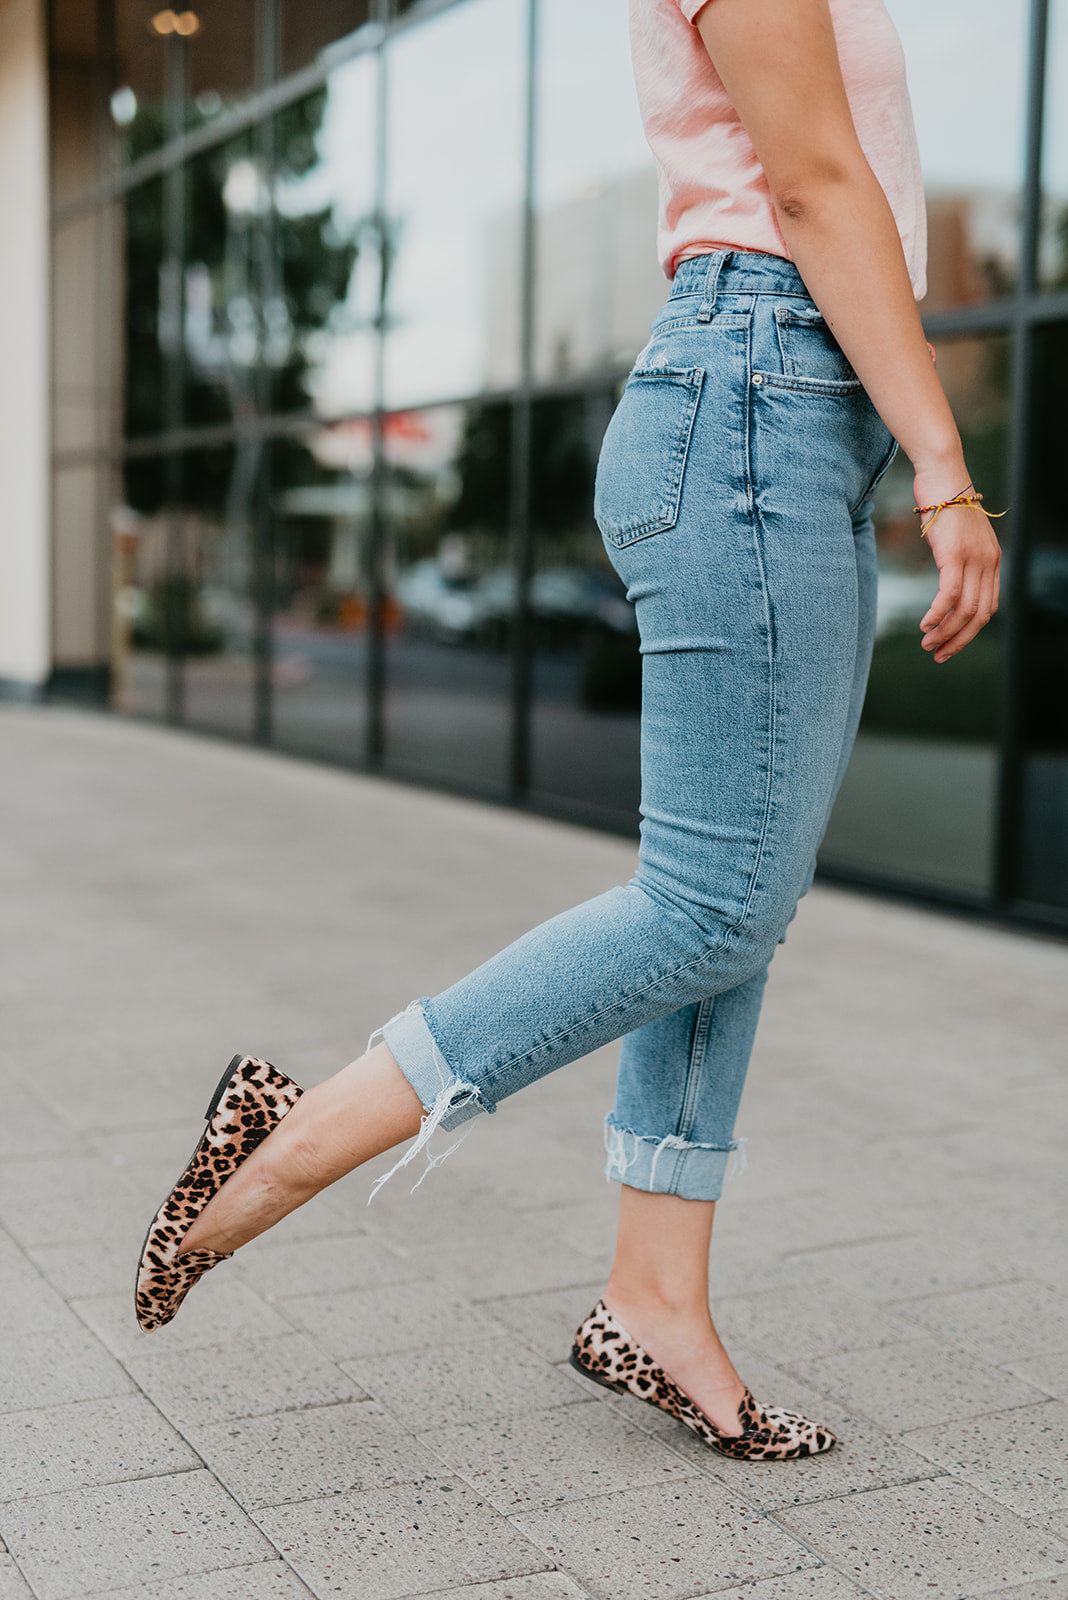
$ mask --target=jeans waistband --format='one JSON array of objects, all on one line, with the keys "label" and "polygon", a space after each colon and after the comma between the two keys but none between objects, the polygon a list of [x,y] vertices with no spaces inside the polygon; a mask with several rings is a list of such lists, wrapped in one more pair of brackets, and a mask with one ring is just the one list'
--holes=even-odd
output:
[{"label": "jeans waistband", "polygon": [[670,293],[671,298],[684,295],[702,294],[706,301],[713,302],[717,294],[788,294],[810,297],[796,265],[783,257],[761,252],[723,249],[687,258],[678,264]]}]

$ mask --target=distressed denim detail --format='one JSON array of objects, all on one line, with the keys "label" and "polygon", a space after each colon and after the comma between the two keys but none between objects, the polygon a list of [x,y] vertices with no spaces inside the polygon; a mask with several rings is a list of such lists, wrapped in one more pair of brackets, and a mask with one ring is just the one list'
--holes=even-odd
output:
[{"label": "distressed denim detail", "polygon": [[447,1063],[426,1023],[424,1012],[425,1000],[416,1000],[370,1035],[368,1049],[380,1035],[417,1094],[426,1113],[421,1122],[419,1134],[402,1156],[374,1185],[368,1198],[369,1205],[383,1184],[401,1168],[406,1166],[423,1150],[426,1155],[426,1167],[410,1192],[414,1191],[433,1168],[439,1165],[462,1144],[470,1129],[441,1154],[432,1155],[429,1147],[432,1136],[440,1128],[447,1132],[483,1111],[492,1112],[497,1107],[486,1102],[480,1087],[461,1079]]},{"label": "distressed denim detail", "polygon": [[687,1140],[673,1133],[659,1137],[642,1135],[617,1123],[610,1113],[605,1119],[604,1134],[606,1153],[605,1178],[646,1192],[670,1194],[686,1199],[714,1200],[719,1198],[725,1185],[746,1170],[745,1137],[732,1138],[725,1147]]},{"label": "distressed denim detail", "polygon": [[550,1072],[622,1037],[608,1168],[630,1185],[714,1200],[722,1188],[769,963],[804,892],[858,726],[874,635],[877,563],[868,490],[891,458],[891,437],[862,388],[835,379],[841,359],[792,262],[756,253],[721,251],[683,261],[607,437],[598,471],[606,550],[635,607],[642,655],[642,835],[634,878],[542,923],[442,992],[387,1023],[384,1035],[427,1111],[414,1151],[426,1149],[434,1131],[467,1121]]}]

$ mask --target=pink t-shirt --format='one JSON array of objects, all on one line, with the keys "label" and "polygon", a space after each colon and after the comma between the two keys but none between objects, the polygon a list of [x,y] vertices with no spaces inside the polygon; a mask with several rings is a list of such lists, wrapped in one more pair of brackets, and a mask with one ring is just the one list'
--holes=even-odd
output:
[{"label": "pink t-shirt", "polygon": [[[723,246],[736,246],[790,258],[778,226],[767,181],[750,140],[693,23],[708,0],[630,0],[632,57],[643,123],[659,174],[658,251],[665,274],[672,278],[679,260]],[[859,141],[894,213],[916,299],[926,293],[926,217],[918,150],[900,40],[881,0],[829,0],[844,82]]]}]

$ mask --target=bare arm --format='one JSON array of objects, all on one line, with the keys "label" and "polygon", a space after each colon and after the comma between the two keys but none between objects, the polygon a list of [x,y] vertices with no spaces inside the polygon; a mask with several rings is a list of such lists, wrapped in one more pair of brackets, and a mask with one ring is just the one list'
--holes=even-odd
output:
[{"label": "bare arm", "polygon": [[[969,480],[958,430],[929,356],[892,211],[857,139],[840,69],[827,0],[710,0],[696,18],[699,32],[766,172],[782,235],[809,291],[886,424],[914,466],[917,504],[933,504],[962,492]],[[939,662],[949,659],[974,637],[997,608],[1000,550],[988,520],[978,508],[954,507],[942,512],[928,537],[940,576],[938,595],[921,624],[924,645]]]}]

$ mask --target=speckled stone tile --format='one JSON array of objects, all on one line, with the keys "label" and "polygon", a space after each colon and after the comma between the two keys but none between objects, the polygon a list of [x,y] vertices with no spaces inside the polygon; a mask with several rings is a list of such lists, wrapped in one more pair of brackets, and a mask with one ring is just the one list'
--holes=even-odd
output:
[{"label": "speckled stone tile", "polygon": [[426,1594],[420,1600],[588,1600],[587,1592],[563,1572],[544,1572],[444,1590],[435,1590]]},{"label": "speckled stone tile", "polygon": [[1068,1404],[1051,1401],[942,1426],[910,1431],[902,1441],[955,1477],[971,1484],[1017,1514],[1029,1518],[1041,1512],[1068,1510]]},{"label": "speckled stone tile", "polygon": [[222,1420],[314,1406],[360,1398],[360,1388],[337,1367],[304,1335],[293,1333],[262,1344],[241,1343],[127,1356],[126,1365],[139,1385],[176,1427],[207,1426]]},{"label": "speckled stone tile", "polygon": [[716,1591],[717,1600],[860,1600],[865,1592],[839,1572],[827,1567],[815,1567],[810,1569],[760,1581],[740,1587]]},{"label": "speckled stone tile", "polygon": [[819,1564],[815,1557],[780,1527],[756,1513],[712,1479],[697,1477],[678,1483],[639,1488],[567,1502],[548,1508],[514,1514],[510,1521],[600,1600],[674,1600],[756,1579],[784,1575]]},{"label": "speckled stone tile", "polygon": [[1007,1360],[1004,1364],[1005,1370],[1043,1391],[1049,1396],[1068,1401],[1068,1348],[1034,1356]]},{"label": "speckled stone tile", "polygon": [[256,1508],[415,1481],[441,1470],[439,1460],[377,1403],[368,1400],[226,1422],[191,1430],[187,1435],[206,1464],[245,1507]]},{"label": "speckled stone tile", "polygon": [[0,1412],[22,1411],[32,1407],[59,1405],[69,1401],[115,1395],[131,1391],[133,1386],[120,1365],[86,1329],[77,1325],[60,1332],[39,1332],[24,1338],[9,1338],[4,1341],[3,1359],[0,1363]]},{"label": "speckled stone tile", "polygon": [[791,1363],[797,1373],[814,1387],[855,1408],[884,1427],[895,1432],[1017,1406],[1042,1398],[1041,1391],[1004,1372],[971,1359],[935,1340],[919,1338],[899,1345],[845,1353],[817,1361]]},{"label": "speckled stone tile", "polygon": [[461,1481],[436,1477],[411,1485],[257,1511],[255,1518],[289,1564],[318,1595],[338,1592],[359,1595],[359,1600],[395,1600],[440,1589],[546,1570],[553,1564],[503,1517],[486,1506]]},{"label": "speckled stone tile", "polygon": [[229,1272],[230,1263],[226,1261],[199,1281],[182,1302],[182,1309],[172,1322],[147,1334],[141,1330],[134,1314],[133,1293],[128,1286],[124,1294],[95,1295],[88,1299],[71,1300],[71,1307],[120,1361],[131,1355],[158,1354],[166,1350],[196,1350],[210,1344],[253,1344],[258,1340],[273,1339],[294,1331],[293,1325]]},{"label": "speckled stone tile", "polygon": [[0,1600],[33,1600],[32,1592],[19,1571],[13,1559],[6,1553],[0,1552]]},{"label": "speckled stone tile", "polygon": [[239,1252],[232,1263],[238,1275],[265,1298],[329,1294],[413,1280],[418,1274],[394,1248],[362,1232],[340,1232],[335,1235],[288,1242],[278,1239],[278,1230],[272,1230]]},{"label": "speckled stone tile", "polygon": [[574,1332],[600,1298],[604,1286],[603,1281],[591,1279],[588,1283],[562,1289],[555,1289],[528,1294],[490,1299],[481,1302],[482,1307],[499,1322],[511,1329],[522,1344],[554,1364],[566,1360],[570,1351]]},{"label": "speckled stone tile", "polygon": [[283,1561],[279,1559],[260,1562],[255,1565],[200,1573],[135,1587],[108,1591],[105,1600],[308,1600],[312,1592]]},{"label": "speckled stone tile", "polygon": [[936,1479],[777,1512],[777,1520],[803,1538],[806,1544],[881,1600],[956,1600],[1051,1576],[1063,1570],[1068,1553],[1057,1541],[1039,1533],[970,1486],[942,1476]]},{"label": "speckled stone tile", "polygon": [[529,1411],[426,1433],[420,1437],[455,1472],[488,1502],[504,1512],[650,1483],[661,1484],[689,1476],[690,1468],[658,1438],[640,1432],[605,1407],[592,1403]]},{"label": "speckled stone tile", "polygon": [[729,1349],[732,1343],[741,1341],[789,1364],[855,1349],[868,1349],[902,1341],[916,1334],[907,1322],[836,1287],[819,1285],[787,1288],[716,1301],[716,1324]]},{"label": "speckled stone tile", "polygon": [[274,1550],[227,1494],[206,1472],[188,1472],[5,1503],[0,1509],[0,1533],[40,1600],[76,1600],[98,1591],[220,1568],[227,1561],[236,1566],[274,1557]]},{"label": "speckled stone tile", "polygon": [[792,1259],[820,1275],[846,1285],[853,1293],[881,1303],[995,1283],[1016,1277],[1014,1262],[999,1259],[995,1251],[951,1247],[937,1230],[901,1237],[870,1240],[796,1254]]},{"label": "speckled stone tile", "polygon": [[495,1338],[341,1364],[343,1368],[366,1393],[379,1400],[405,1424],[418,1431],[551,1405],[578,1403],[584,1398],[565,1374],[504,1338]]},{"label": "speckled stone tile", "polygon": [[136,1478],[162,1475],[199,1467],[200,1462],[189,1447],[142,1395],[133,1394],[0,1415],[0,1499],[13,1499]]},{"label": "speckled stone tile", "polygon": [[316,1342],[337,1358],[355,1359],[380,1356],[507,1334],[507,1330],[487,1313],[442,1290],[439,1285],[424,1282],[395,1284],[281,1301],[287,1318],[314,1336]]},{"label": "speckled stone tile", "polygon": [[941,1337],[991,1362],[1013,1362],[1047,1351],[1059,1351],[1068,1348],[1068,1298],[1045,1285],[1026,1281],[985,1287],[900,1303],[897,1309]]}]

